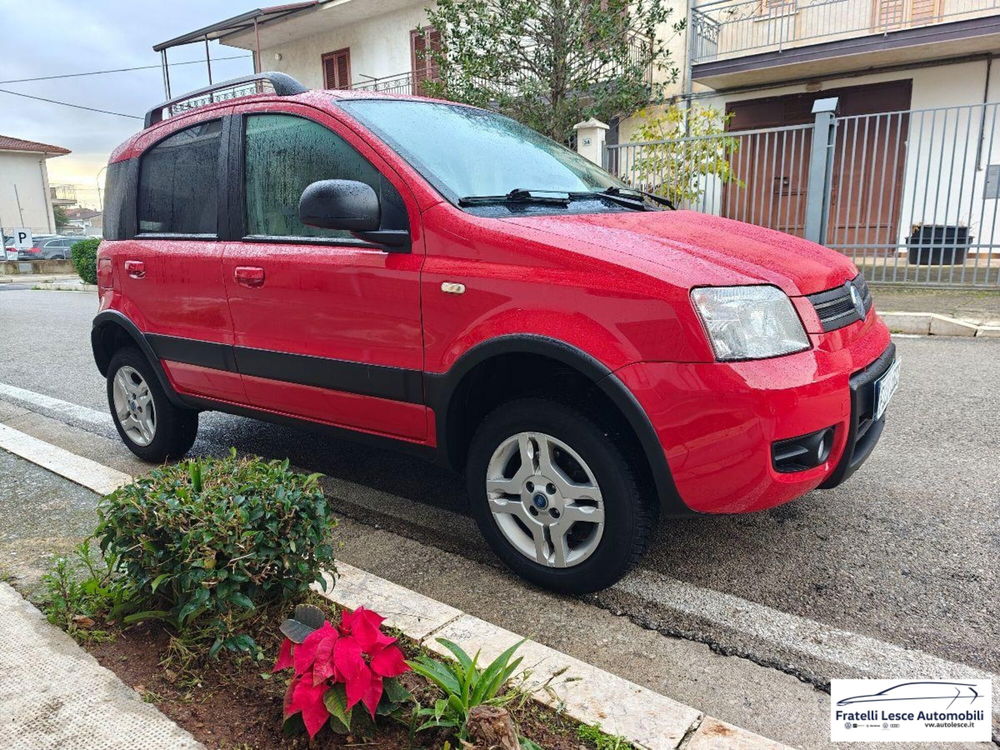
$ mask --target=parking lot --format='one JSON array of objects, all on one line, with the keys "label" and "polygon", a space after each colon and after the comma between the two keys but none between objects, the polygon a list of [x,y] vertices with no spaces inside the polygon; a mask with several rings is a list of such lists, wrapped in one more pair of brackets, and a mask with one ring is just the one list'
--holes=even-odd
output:
[{"label": "parking lot", "polygon": [[[1000,499],[997,447],[1000,442],[1000,392],[995,383],[1000,341],[941,338],[896,338],[904,374],[881,445],[860,473],[836,490],[813,493],[786,506],[755,515],[663,521],[651,549],[639,568],[616,586],[581,601],[541,594],[500,570],[465,512],[461,480],[448,472],[414,459],[353,444],[326,441],[298,430],[217,414],[204,414],[195,453],[217,454],[231,447],[269,457],[289,457],[296,466],[328,475],[327,487],[346,519],[340,531],[344,560],[366,564],[372,571],[444,599],[450,590],[467,610],[502,619],[520,617],[540,639],[558,611],[595,624],[621,614],[674,650],[674,658],[706,659],[705,650],[742,657],[754,668],[740,672],[744,680],[760,679],[756,664],[780,675],[781,690],[792,701],[797,677],[813,687],[839,676],[893,676],[908,663],[915,671],[965,668],[1000,673],[1000,632],[995,614],[985,607],[1000,590],[998,514]],[[97,302],[91,293],[10,290],[0,296],[5,335],[0,342],[0,397],[46,416],[50,435],[59,421],[93,436],[92,443],[74,448],[116,466],[132,461],[109,424],[86,415],[106,411],[104,383],[94,367],[89,350],[89,327]],[[577,633],[548,634],[550,639],[577,640],[579,647],[616,652],[615,636],[588,639]],[[661,689],[711,693],[708,684],[685,686],[667,676],[684,666],[676,664],[660,668]],[[78,412],[44,403],[25,404],[18,388],[85,408]],[[783,740],[809,746],[808,736],[790,731]],[[455,592],[455,580],[465,572],[465,591]],[[705,660],[704,676],[710,682],[714,667]]]}]

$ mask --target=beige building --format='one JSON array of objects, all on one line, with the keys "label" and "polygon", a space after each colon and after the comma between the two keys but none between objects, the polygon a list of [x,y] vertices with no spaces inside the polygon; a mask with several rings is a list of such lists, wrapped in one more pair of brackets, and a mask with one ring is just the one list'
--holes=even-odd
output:
[{"label": "beige building", "polygon": [[47,159],[71,153],[68,149],[46,144],[0,135],[0,226],[6,234],[10,228],[25,227],[37,234],[56,232],[49,181],[46,163]]}]

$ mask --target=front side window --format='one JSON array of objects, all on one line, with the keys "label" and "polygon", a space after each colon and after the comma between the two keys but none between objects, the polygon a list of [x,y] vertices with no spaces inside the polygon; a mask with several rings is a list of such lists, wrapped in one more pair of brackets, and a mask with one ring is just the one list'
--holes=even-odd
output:
[{"label": "front side window", "polygon": [[173,134],[150,149],[143,155],[140,165],[138,200],[138,225],[140,233],[158,233],[215,236],[217,231],[218,170],[222,127],[222,120],[215,120],[190,127]]},{"label": "front side window", "polygon": [[346,238],[351,236],[348,231],[316,228],[302,224],[298,217],[299,200],[304,189],[313,182],[328,179],[339,179],[360,181],[372,186],[381,197],[383,221],[401,208],[401,199],[395,190],[366,159],[341,137],[317,122],[292,115],[260,114],[246,117],[245,144],[246,232],[249,236]]},{"label": "front side window", "polygon": [[338,103],[390,144],[447,197],[453,200],[471,196],[503,195],[515,189],[579,192],[599,191],[624,184],[590,161],[512,119],[479,109],[453,104],[398,100],[345,100]]}]

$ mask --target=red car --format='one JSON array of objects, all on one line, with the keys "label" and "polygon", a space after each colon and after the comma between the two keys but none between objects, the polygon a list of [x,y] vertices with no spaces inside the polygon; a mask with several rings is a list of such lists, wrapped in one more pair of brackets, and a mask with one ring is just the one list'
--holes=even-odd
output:
[{"label": "red car", "polygon": [[114,151],[108,170],[105,240],[99,252],[100,311],[93,324],[92,347],[120,436],[135,454],[153,463],[183,456],[194,443],[200,410],[216,410],[303,425],[395,445],[447,463],[465,476],[472,511],[492,548],[514,571],[542,586],[566,592],[590,592],[614,583],[640,558],[660,515],[739,513],[765,509],[842,482],[869,456],[883,429],[885,408],[899,378],[888,329],[874,313],[866,282],[846,257],[818,245],[768,229],[661,205],[578,155],[503,116],[450,102],[345,91],[309,91],[286,75],[269,73],[217,86],[159,106],[146,116],[146,128]]}]

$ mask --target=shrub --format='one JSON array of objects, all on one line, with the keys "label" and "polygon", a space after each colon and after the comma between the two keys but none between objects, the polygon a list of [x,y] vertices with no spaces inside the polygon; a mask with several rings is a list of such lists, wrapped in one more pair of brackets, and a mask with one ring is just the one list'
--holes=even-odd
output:
[{"label": "shrub", "polygon": [[74,267],[82,280],[88,284],[97,284],[96,257],[101,240],[98,238],[88,238],[75,243],[71,247],[71,257]]},{"label": "shrub", "polygon": [[313,582],[324,582],[321,571],[333,569],[333,549],[326,539],[334,523],[316,475],[304,476],[289,470],[288,460],[265,462],[256,458],[237,458],[234,449],[228,458],[193,460],[161,468],[107,496],[98,507],[99,521],[95,534],[107,559],[136,592],[135,607],[147,608],[124,619],[129,622],[153,618],[166,619],[194,644],[211,641],[210,657],[223,648],[234,651],[258,650],[250,635],[240,632],[240,625],[258,606],[302,596]]}]

